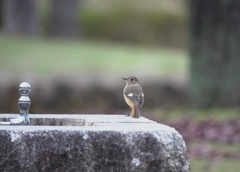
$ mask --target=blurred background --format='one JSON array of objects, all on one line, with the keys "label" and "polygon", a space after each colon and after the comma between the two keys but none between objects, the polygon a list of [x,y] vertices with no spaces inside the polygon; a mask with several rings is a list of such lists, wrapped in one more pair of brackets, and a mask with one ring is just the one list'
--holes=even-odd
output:
[{"label": "blurred background", "polygon": [[32,101],[30,108],[30,113],[45,113],[90,114],[94,113],[115,114],[128,114],[129,108],[124,101],[122,92],[126,82],[121,78],[131,75],[137,76],[143,86],[145,97],[145,103],[142,112],[142,116],[176,128],[183,136],[186,142],[191,161],[191,172],[205,172],[235,171],[240,168],[240,115],[239,111],[240,99],[240,48],[240,3],[233,0],[224,1],[216,0],[151,0],[147,1],[141,0],[87,0],[0,0],[0,113],[19,113],[17,102],[20,96],[18,90],[19,84],[24,81],[30,83],[31,87],[30,97]]}]

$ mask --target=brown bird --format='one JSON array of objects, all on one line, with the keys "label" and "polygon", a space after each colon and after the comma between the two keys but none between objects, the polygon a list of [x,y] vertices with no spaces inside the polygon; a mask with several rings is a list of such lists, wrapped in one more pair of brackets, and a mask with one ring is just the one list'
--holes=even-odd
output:
[{"label": "brown bird", "polygon": [[140,110],[143,106],[144,102],[144,94],[141,86],[138,79],[137,78],[133,76],[130,76],[122,79],[126,80],[126,85],[123,91],[124,98],[126,102],[130,107],[130,114],[128,114],[129,117],[129,115],[133,118],[139,118],[140,116]]}]

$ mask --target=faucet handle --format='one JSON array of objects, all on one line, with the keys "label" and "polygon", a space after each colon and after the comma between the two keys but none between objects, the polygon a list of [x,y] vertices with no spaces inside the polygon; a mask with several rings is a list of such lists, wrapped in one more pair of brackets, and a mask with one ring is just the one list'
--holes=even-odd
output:
[{"label": "faucet handle", "polygon": [[23,96],[28,96],[30,91],[31,86],[30,88],[30,86],[31,85],[26,82],[22,82],[19,86],[19,91],[22,97]]}]

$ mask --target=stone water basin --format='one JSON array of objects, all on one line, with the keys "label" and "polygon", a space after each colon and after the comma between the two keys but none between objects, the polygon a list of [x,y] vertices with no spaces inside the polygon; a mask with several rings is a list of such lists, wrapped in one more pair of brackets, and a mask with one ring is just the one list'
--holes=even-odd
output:
[{"label": "stone water basin", "polygon": [[[30,114],[30,125],[0,125],[0,171],[26,171],[30,172],[43,171],[53,171],[66,172],[70,171],[95,172],[152,172],[163,171],[174,172],[178,171],[185,172],[189,172],[190,165],[185,143],[180,133],[173,128],[156,122],[143,117],[137,118],[131,118],[124,115],[117,115],[55,114]],[[18,114],[0,114],[0,121],[8,121],[19,116]]]}]

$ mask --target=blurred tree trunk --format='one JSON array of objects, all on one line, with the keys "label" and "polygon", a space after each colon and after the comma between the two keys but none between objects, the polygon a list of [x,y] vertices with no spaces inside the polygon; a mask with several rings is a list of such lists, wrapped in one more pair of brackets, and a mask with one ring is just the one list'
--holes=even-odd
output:
[{"label": "blurred tree trunk", "polygon": [[191,69],[190,96],[193,105],[201,107],[207,107],[216,105],[219,106],[236,106],[240,105],[240,0],[191,0],[190,5],[191,21],[190,19],[191,31],[190,42],[191,62],[190,71]]},{"label": "blurred tree trunk", "polygon": [[2,28],[2,24],[3,12],[3,0],[0,0],[0,30]]},{"label": "blurred tree trunk", "polygon": [[78,25],[78,14],[79,4],[79,0],[51,0],[50,10],[49,25],[48,29],[48,33],[53,36],[73,37],[77,35],[78,35],[78,30],[79,32]]},{"label": "blurred tree trunk", "polygon": [[3,29],[5,33],[12,34],[24,34],[29,35],[36,34],[38,31],[38,26],[37,5],[37,1],[35,0],[3,0]]}]

